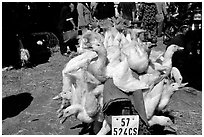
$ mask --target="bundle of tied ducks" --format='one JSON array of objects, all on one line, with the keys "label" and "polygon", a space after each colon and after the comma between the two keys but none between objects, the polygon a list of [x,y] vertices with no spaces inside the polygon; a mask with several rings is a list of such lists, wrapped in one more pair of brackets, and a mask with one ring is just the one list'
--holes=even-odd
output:
[{"label": "bundle of tied ducks", "polygon": [[[151,55],[156,52],[152,52],[151,44],[142,42],[137,36],[138,33],[144,32],[144,30],[136,29],[129,29],[124,32],[118,31],[116,27],[111,27],[103,33],[103,35],[95,31],[91,31],[89,30],[82,35],[79,40],[78,51],[78,55],[73,58],[67,63],[62,71],[63,83],[62,92],[53,99],[62,99],[62,103],[58,112],[58,117],[60,117],[63,123],[68,116],[75,115],[81,122],[90,123],[96,121],[103,122],[103,125],[98,134],[106,134],[111,130],[110,126],[104,117],[102,109],[104,104],[103,101],[104,84],[107,79],[112,79],[115,86],[126,94],[142,90],[145,111],[149,126],[157,124],[165,126],[168,126],[173,124],[169,117],[162,116],[158,116],[154,113],[157,111],[162,111],[167,105],[173,93],[187,84],[188,83],[182,83],[182,77],[178,69],[172,66],[172,57],[175,51],[184,49],[176,45],[169,46],[166,51],[157,55]],[[138,76],[137,78],[133,76],[133,70]]]}]

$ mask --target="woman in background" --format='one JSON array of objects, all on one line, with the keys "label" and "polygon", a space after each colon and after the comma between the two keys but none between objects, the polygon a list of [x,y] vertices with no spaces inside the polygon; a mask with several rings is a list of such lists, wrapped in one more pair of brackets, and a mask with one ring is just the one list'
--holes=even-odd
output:
[{"label": "woman in background", "polygon": [[99,2],[97,3],[96,4],[93,12],[93,16],[100,20],[101,19],[103,20],[104,19],[113,17],[115,15],[114,2]]},{"label": "woman in background", "polygon": [[142,22],[142,27],[147,31],[146,35],[148,35],[147,38],[148,36],[148,41],[153,42],[151,43],[156,44],[157,40],[156,34],[157,30],[157,24],[156,20],[157,8],[155,3],[151,2],[144,2],[146,3],[142,3],[140,11],[140,18]]},{"label": "woman in background", "polygon": [[158,14],[157,12],[156,18],[157,24],[158,22],[157,33],[158,37],[161,37],[162,35],[163,28],[164,22],[165,17],[167,17],[167,13],[166,6],[165,2],[155,2],[155,5],[156,3]]},{"label": "woman in background", "polygon": [[129,20],[134,21],[135,17],[136,6],[135,2],[120,2],[118,6],[118,10],[120,14],[121,14],[123,18]]},{"label": "woman in background", "polygon": [[[73,43],[72,40],[70,40],[65,43],[64,44],[63,33],[64,32],[75,29],[77,27],[78,23],[78,15],[76,7],[77,3],[73,3],[75,2],[71,3],[63,3],[63,6],[62,6],[59,18],[58,29],[58,34],[59,32],[58,37],[60,46],[60,50],[61,54],[67,56],[70,51],[70,50],[74,51],[76,50],[75,45],[72,45],[76,43]],[[73,24],[72,22],[67,20],[68,19],[69,19],[72,18],[73,20]],[[69,46],[69,49],[67,49],[67,46]]]},{"label": "woman in background", "polygon": [[88,2],[80,2],[77,4],[78,18],[78,25],[79,29],[82,28],[87,27],[88,24],[91,23],[92,18],[90,4],[92,3]]}]

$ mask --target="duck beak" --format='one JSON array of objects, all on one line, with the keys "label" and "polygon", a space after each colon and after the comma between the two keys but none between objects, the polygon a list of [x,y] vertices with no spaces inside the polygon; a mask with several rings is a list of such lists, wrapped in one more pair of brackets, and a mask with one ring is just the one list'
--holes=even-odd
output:
[{"label": "duck beak", "polygon": [[185,48],[183,47],[178,46],[178,50],[183,50]]},{"label": "duck beak", "polygon": [[177,88],[181,89],[185,87],[188,83],[181,83],[179,87]]}]

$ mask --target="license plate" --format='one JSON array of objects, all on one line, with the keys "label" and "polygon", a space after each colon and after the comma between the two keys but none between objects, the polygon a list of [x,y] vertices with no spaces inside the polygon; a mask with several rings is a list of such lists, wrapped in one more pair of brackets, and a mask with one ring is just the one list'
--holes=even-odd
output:
[{"label": "license plate", "polygon": [[139,121],[139,115],[124,115],[120,116],[112,116],[112,135],[138,135]]}]

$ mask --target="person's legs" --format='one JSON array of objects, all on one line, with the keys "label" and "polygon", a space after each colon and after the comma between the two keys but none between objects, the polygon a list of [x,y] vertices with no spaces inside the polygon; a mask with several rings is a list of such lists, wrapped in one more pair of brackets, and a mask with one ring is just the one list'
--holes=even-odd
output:
[{"label": "person's legs", "polygon": [[152,3],[150,4],[146,4],[144,8],[145,10],[145,15],[144,13],[142,21],[143,25],[143,29],[144,29],[148,32],[146,33],[147,35],[147,40],[153,43],[154,44],[156,44],[157,40],[156,36],[157,28],[157,24],[155,16],[156,16],[157,10],[156,5]]},{"label": "person's legs", "polygon": [[156,34],[157,30],[157,25],[156,24],[152,24],[152,28],[150,29],[151,37],[152,38],[151,42],[155,44],[157,43],[157,38]]},{"label": "person's legs", "polygon": [[157,33],[157,25],[154,23],[146,23],[144,27],[144,28],[146,31],[146,37],[147,41],[152,42],[154,44],[156,44],[157,40],[156,31]]},{"label": "person's legs", "polygon": [[58,30],[57,35],[58,41],[59,39],[60,52],[62,55],[67,52],[67,48],[65,43],[64,43],[62,31]]},{"label": "person's legs", "polygon": [[158,23],[158,29],[157,27],[158,32],[157,33],[158,37],[161,37],[163,29],[163,21],[159,22]]},{"label": "person's legs", "polygon": [[62,55],[66,53],[67,53],[67,48],[66,43],[62,43],[64,42],[60,43],[60,51]]}]

